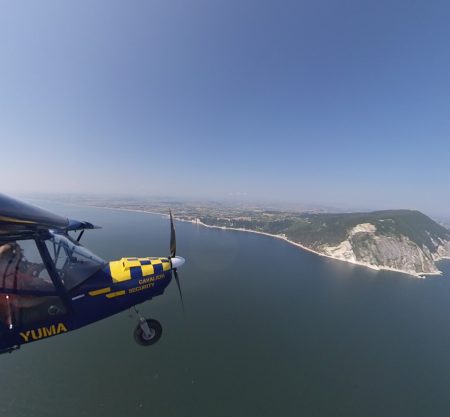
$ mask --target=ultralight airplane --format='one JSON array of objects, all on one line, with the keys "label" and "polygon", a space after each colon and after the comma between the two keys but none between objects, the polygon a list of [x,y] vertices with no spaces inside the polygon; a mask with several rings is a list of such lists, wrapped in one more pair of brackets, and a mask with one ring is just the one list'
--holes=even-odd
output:
[{"label": "ultralight airplane", "polygon": [[[174,276],[182,303],[183,299],[177,270],[186,260],[176,255],[176,240],[172,214],[170,212],[170,257],[129,257],[107,262],[83,247],[79,242],[85,230],[99,228],[90,223],[68,219],[34,206],[0,194],[0,353],[11,352],[25,344],[74,330],[133,307],[138,317],[138,323],[134,331],[134,337],[137,343],[144,346],[153,345],[162,335],[162,325],[156,320],[143,318],[135,306],[162,294]],[[75,240],[68,232],[80,232]]]}]

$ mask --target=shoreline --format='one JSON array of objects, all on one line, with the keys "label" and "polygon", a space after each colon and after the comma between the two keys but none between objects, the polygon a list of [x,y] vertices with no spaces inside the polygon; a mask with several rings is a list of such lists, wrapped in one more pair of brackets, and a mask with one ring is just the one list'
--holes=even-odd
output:
[{"label": "shoreline", "polygon": [[263,235],[282,240],[305,251],[327,258],[337,261],[345,262],[351,264],[365,267],[377,271],[384,271],[395,272],[405,274],[411,277],[424,279],[428,276],[442,276],[442,271],[426,273],[413,273],[393,268],[385,267],[379,267],[362,262],[338,258],[316,251],[301,244],[288,239],[287,237],[249,229],[227,227],[208,225],[200,221],[197,222],[181,219],[176,220],[187,222],[194,224],[198,224],[204,227],[213,228],[230,231],[248,232]]},{"label": "shoreline", "polygon": [[[442,276],[442,271],[433,272],[413,273],[398,269],[387,267],[380,267],[362,262],[338,258],[316,251],[301,244],[288,239],[286,236],[272,234],[264,232],[241,228],[234,228],[223,226],[208,225],[199,220],[189,220],[178,218],[174,216],[174,220],[203,226],[203,227],[223,230],[228,231],[234,231],[251,233],[263,235],[282,240],[305,251],[327,258],[337,261],[346,262],[351,264],[365,267],[377,271],[386,271],[400,273],[411,277],[424,279],[429,276]],[[87,205],[68,203],[63,203],[66,204],[84,207],[89,207],[101,209],[107,209],[152,214],[168,217],[170,216],[168,214],[149,210],[114,207],[91,205]],[[443,257],[436,262],[446,259],[450,259],[450,257]]]}]

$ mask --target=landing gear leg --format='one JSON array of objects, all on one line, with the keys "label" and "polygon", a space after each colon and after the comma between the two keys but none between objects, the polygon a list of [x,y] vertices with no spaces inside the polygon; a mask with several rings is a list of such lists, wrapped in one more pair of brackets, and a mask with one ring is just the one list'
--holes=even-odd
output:
[{"label": "landing gear leg", "polygon": [[139,320],[139,322],[134,331],[134,336],[135,340],[139,345],[144,346],[148,346],[153,344],[157,342],[160,338],[162,334],[162,327],[160,323],[156,320],[152,319],[146,319],[141,315],[136,307],[134,308]]}]

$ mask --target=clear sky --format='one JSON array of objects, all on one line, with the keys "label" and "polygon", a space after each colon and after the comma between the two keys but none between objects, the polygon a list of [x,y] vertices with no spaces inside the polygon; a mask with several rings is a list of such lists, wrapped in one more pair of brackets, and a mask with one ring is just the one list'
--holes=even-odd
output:
[{"label": "clear sky", "polygon": [[3,178],[0,190],[7,193],[32,192],[92,192],[220,198],[235,195],[251,199],[298,201],[348,207],[387,208],[407,207],[450,216],[450,1],[315,1],[215,0],[195,1],[91,1],[2,1],[0,16],[0,136]]}]

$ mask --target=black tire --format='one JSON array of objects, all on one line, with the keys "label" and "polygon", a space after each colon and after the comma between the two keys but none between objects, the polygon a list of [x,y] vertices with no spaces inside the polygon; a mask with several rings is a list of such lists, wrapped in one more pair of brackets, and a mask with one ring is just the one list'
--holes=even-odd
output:
[{"label": "black tire", "polygon": [[134,336],[135,340],[139,345],[143,346],[147,346],[155,344],[160,338],[162,334],[162,327],[160,323],[156,320],[152,319],[147,319],[146,321],[151,333],[152,333],[150,338],[147,338],[144,333],[139,324],[137,326],[134,331]]}]

